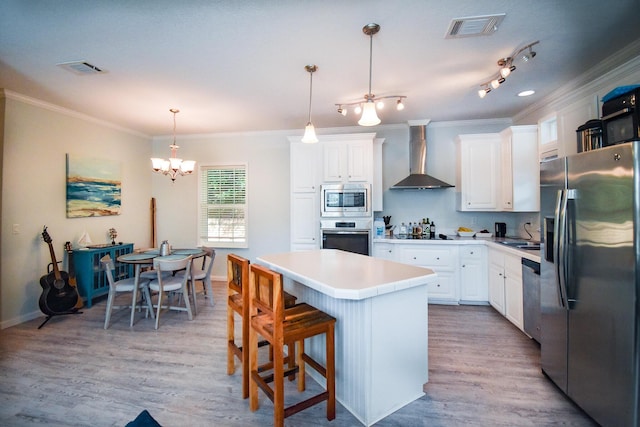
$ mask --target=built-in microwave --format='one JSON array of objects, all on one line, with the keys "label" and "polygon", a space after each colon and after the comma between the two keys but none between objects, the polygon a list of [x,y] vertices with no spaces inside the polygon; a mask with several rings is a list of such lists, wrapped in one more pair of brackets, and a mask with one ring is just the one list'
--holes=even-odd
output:
[{"label": "built-in microwave", "polygon": [[321,217],[367,217],[371,215],[370,208],[370,192],[371,188],[369,184],[325,184],[321,186]]},{"label": "built-in microwave", "polygon": [[640,107],[637,105],[640,100],[640,87],[625,94],[605,102],[602,107],[604,128],[604,146],[608,146],[634,140],[640,139]]}]

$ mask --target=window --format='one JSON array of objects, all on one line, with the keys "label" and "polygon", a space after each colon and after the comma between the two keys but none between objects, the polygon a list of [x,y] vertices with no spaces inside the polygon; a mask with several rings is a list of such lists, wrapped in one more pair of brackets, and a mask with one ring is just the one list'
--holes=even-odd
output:
[{"label": "window", "polygon": [[231,248],[248,248],[248,237],[247,223],[248,219],[247,186],[247,165],[223,165],[221,166],[200,166],[200,196],[199,233],[202,244],[216,247]]}]

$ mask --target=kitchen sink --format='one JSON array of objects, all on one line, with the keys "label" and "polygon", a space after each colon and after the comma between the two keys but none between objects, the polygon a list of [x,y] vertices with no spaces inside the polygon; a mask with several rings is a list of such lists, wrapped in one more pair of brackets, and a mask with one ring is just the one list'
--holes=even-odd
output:
[{"label": "kitchen sink", "polygon": [[527,241],[501,241],[503,242],[499,242],[499,243],[507,246],[525,250],[539,250],[541,245],[537,242]]}]

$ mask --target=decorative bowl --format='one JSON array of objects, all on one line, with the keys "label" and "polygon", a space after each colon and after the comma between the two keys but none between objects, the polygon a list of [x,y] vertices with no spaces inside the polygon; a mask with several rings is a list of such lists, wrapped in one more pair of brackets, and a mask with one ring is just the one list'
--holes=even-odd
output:
[{"label": "decorative bowl", "polygon": [[463,237],[472,237],[475,235],[475,231],[457,231],[458,236]]}]

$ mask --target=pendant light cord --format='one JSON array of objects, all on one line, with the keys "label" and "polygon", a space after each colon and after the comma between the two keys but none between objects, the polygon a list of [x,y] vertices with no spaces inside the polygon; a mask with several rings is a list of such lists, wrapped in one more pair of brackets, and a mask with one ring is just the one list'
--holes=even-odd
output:
[{"label": "pendant light cord", "polygon": [[310,71],[310,89],[309,102],[309,106],[308,123],[311,123],[311,119],[312,103],[312,95],[313,75],[313,71]]},{"label": "pendant light cord", "polygon": [[371,95],[372,77],[372,50],[373,38],[373,34],[369,34],[370,40],[370,57],[369,76],[369,80],[368,95],[368,99],[371,99]]}]

